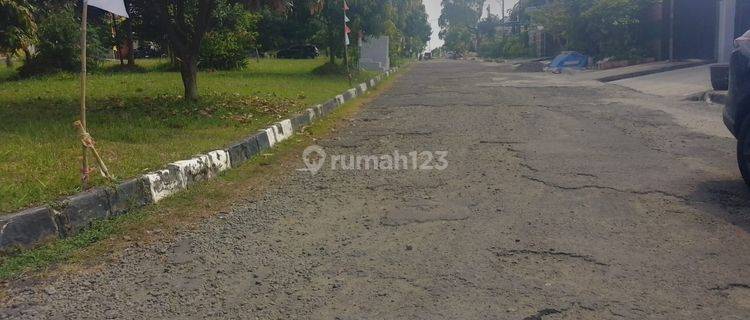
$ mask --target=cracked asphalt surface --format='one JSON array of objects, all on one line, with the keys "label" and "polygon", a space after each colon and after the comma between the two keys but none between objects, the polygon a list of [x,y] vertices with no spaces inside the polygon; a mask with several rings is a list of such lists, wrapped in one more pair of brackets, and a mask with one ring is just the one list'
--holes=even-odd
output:
[{"label": "cracked asphalt surface", "polygon": [[734,141],[722,126],[719,108],[696,102],[671,101],[616,86],[544,74],[512,73],[508,65],[473,62],[434,61],[417,64],[390,89],[369,105],[332,138],[320,142],[328,154],[365,155],[401,152],[447,150],[450,164],[445,171],[347,171],[324,169],[317,175],[292,171],[260,198],[239,199],[235,210],[169,242],[127,249],[120,258],[94,274],[67,276],[15,290],[0,310],[0,318],[27,319],[119,318],[349,319],[750,319],[750,197],[735,168]]}]

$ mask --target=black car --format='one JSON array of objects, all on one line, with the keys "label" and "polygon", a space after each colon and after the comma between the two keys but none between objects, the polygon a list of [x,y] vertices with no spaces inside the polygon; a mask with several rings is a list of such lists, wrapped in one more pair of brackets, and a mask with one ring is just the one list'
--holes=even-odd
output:
[{"label": "black car", "polygon": [[150,43],[145,43],[136,49],[134,53],[135,58],[139,59],[150,58],[157,58],[166,56],[165,52],[157,45]]},{"label": "black car", "polygon": [[739,167],[743,178],[750,187],[750,57],[746,56],[738,50],[735,50],[732,55],[730,65],[730,73],[729,94],[724,111],[723,117],[725,125],[738,140],[737,149],[737,155]]},{"label": "black car", "polygon": [[312,59],[316,58],[320,55],[319,51],[317,47],[312,45],[299,45],[297,46],[292,46],[284,50],[280,50],[277,54],[277,58],[286,59]]}]

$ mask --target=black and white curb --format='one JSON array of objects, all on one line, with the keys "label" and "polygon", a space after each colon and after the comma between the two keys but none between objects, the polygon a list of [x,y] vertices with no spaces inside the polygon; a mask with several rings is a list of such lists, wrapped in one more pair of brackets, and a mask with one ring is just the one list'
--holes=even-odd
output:
[{"label": "black and white curb", "polygon": [[114,187],[100,187],[68,197],[51,205],[24,210],[16,213],[0,216],[0,252],[9,253],[21,248],[28,249],[58,239],[73,235],[91,226],[93,222],[118,216],[150,204],[156,203],[197,183],[215,178],[224,171],[235,168],[279,143],[290,138],[304,127],[327,115],[343,104],[366,92],[399,68],[394,68],[323,103],[307,109],[301,113],[280,121],[222,150],[216,150],[185,160],[178,161],[168,164],[165,168],[122,183]]}]

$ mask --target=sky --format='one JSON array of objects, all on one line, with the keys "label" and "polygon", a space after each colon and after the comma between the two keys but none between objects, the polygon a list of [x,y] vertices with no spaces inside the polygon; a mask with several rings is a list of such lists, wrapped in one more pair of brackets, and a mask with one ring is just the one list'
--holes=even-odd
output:
[{"label": "sky", "polygon": [[[440,27],[437,25],[441,10],[441,0],[423,0],[428,12],[429,18],[433,31],[432,38],[427,48],[431,49],[442,46],[443,42],[439,37]],[[486,0],[485,7],[485,12],[487,5],[490,5],[492,12],[499,15],[501,10],[501,0]],[[518,0],[505,0],[506,11],[513,7]]]}]

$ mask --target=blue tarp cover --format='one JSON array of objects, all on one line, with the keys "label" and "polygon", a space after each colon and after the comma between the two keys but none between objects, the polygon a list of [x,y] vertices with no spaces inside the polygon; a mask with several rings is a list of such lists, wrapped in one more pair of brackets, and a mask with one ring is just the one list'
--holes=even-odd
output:
[{"label": "blue tarp cover", "polygon": [[587,56],[577,52],[564,52],[554,58],[554,60],[550,63],[550,69],[560,69],[567,68],[584,69],[588,67],[588,62],[589,60]]}]

